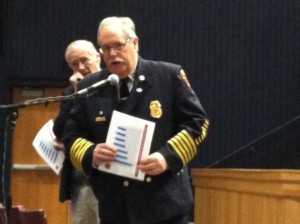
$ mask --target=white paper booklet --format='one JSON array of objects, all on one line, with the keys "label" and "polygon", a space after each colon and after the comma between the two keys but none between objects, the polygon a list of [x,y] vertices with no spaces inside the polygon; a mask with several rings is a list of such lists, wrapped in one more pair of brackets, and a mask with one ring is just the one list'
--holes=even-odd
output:
[{"label": "white paper booklet", "polygon": [[57,175],[59,174],[62,168],[65,155],[62,151],[58,151],[54,148],[53,141],[55,138],[55,136],[52,130],[53,126],[53,120],[51,119],[40,129],[32,143],[37,152],[40,156],[52,169]]},{"label": "white paper booklet", "polygon": [[103,164],[98,167],[99,170],[134,179],[142,181],[144,180],[145,174],[138,169],[137,170],[137,165],[141,159],[145,156],[149,155],[150,148],[155,127],[155,123],[153,122],[142,119],[122,113],[117,111],[113,111],[113,113],[107,137],[106,142],[115,145],[117,148],[117,158],[112,162],[110,166]]}]

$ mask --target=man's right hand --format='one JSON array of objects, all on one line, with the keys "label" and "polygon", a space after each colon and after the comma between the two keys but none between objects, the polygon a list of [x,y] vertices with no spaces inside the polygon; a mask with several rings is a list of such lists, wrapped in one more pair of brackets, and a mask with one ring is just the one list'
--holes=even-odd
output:
[{"label": "man's right hand", "polygon": [[58,151],[63,151],[64,153],[65,149],[65,148],[63,144],[60,140],[56,138],[56,140],[55,138],[53,142],[54,148]]},{"label": "man's right hand", "polygon": [[108,144],[104,143],[99,143],[101,144],[97,144],[94,150],[93,158],[93,162],[95,166],[99,166],[101,164],[110,165],[111,162],[116,158],[117,152],[116,147],[113,145]]},{"label": "man's right hand", "polygon": [[69,79],[70,82],[73,87],[75,93],[77,92],[78,88],[77,86],[78,82],[79,81],[85,77],[80,73],[79,72],[75,72]]}]

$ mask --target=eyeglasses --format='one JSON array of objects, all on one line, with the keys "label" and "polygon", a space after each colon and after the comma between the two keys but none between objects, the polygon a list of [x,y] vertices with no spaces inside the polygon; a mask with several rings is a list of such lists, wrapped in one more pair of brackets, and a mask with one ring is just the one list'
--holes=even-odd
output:
[{"label": "eyeglasses", "polygon": [[87,66],[91,64],[93,60],[94,59],[86,57],[83,57],[79,58],[73,61],[69,62],[69,65],[73,67],[77,67],[80,65],[78,64],[82,64],[86,66]]},{"label": "eyeglasses", "polygon": [[116,42],[110,45],[104,45],[99,48],[99,52],[102,54],[106,54],[110,52],[112,48],[115,51],[119,51],[123,50],[127,43],[131,41],[132,40],[134,39],[132,38],[130,38],[125,41],[127,42]]}]

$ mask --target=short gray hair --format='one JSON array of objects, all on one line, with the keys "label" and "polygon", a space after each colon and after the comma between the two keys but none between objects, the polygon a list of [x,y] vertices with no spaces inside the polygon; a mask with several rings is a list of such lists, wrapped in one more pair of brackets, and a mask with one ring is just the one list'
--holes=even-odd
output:
[{"label": "short gray hair", "polygon": [[65,51],[65,58],[67,62],[68,60],[68,55],[71,50],[80,49],[80,50],[84,50],[93,54],[99,54],[93,43],[89,41],[85,40],[77,40],[72,42],[71,42],[67,47]]},{"label": "short gray hair", "polygon": [[[129,39],[130,38],[135,38],[137,37],[135,29],[135,25],[133,21],[128,17],[117,17],[113,16],[115,17],[108,17],[102,20],[99,25],[98,32],[98,42],[99,40],[99,35],[102,29],[112,26],[119,26],[123,31],[124,35],[127,35]],[[99,41],[98,44],[100,45]]]}]

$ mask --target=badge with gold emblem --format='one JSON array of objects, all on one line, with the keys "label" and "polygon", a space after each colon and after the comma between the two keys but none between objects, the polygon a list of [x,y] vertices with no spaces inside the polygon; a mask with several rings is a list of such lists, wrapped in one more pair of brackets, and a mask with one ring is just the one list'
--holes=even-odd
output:
[{"label": "badge with gold emblem", "polygon": [[151,117],[156,118],[160,118],[162,115],[162,110],[160,102],[157,100],[153,101],[151,101],[150,105],[149,109],[150,107],[150,113]]}]

